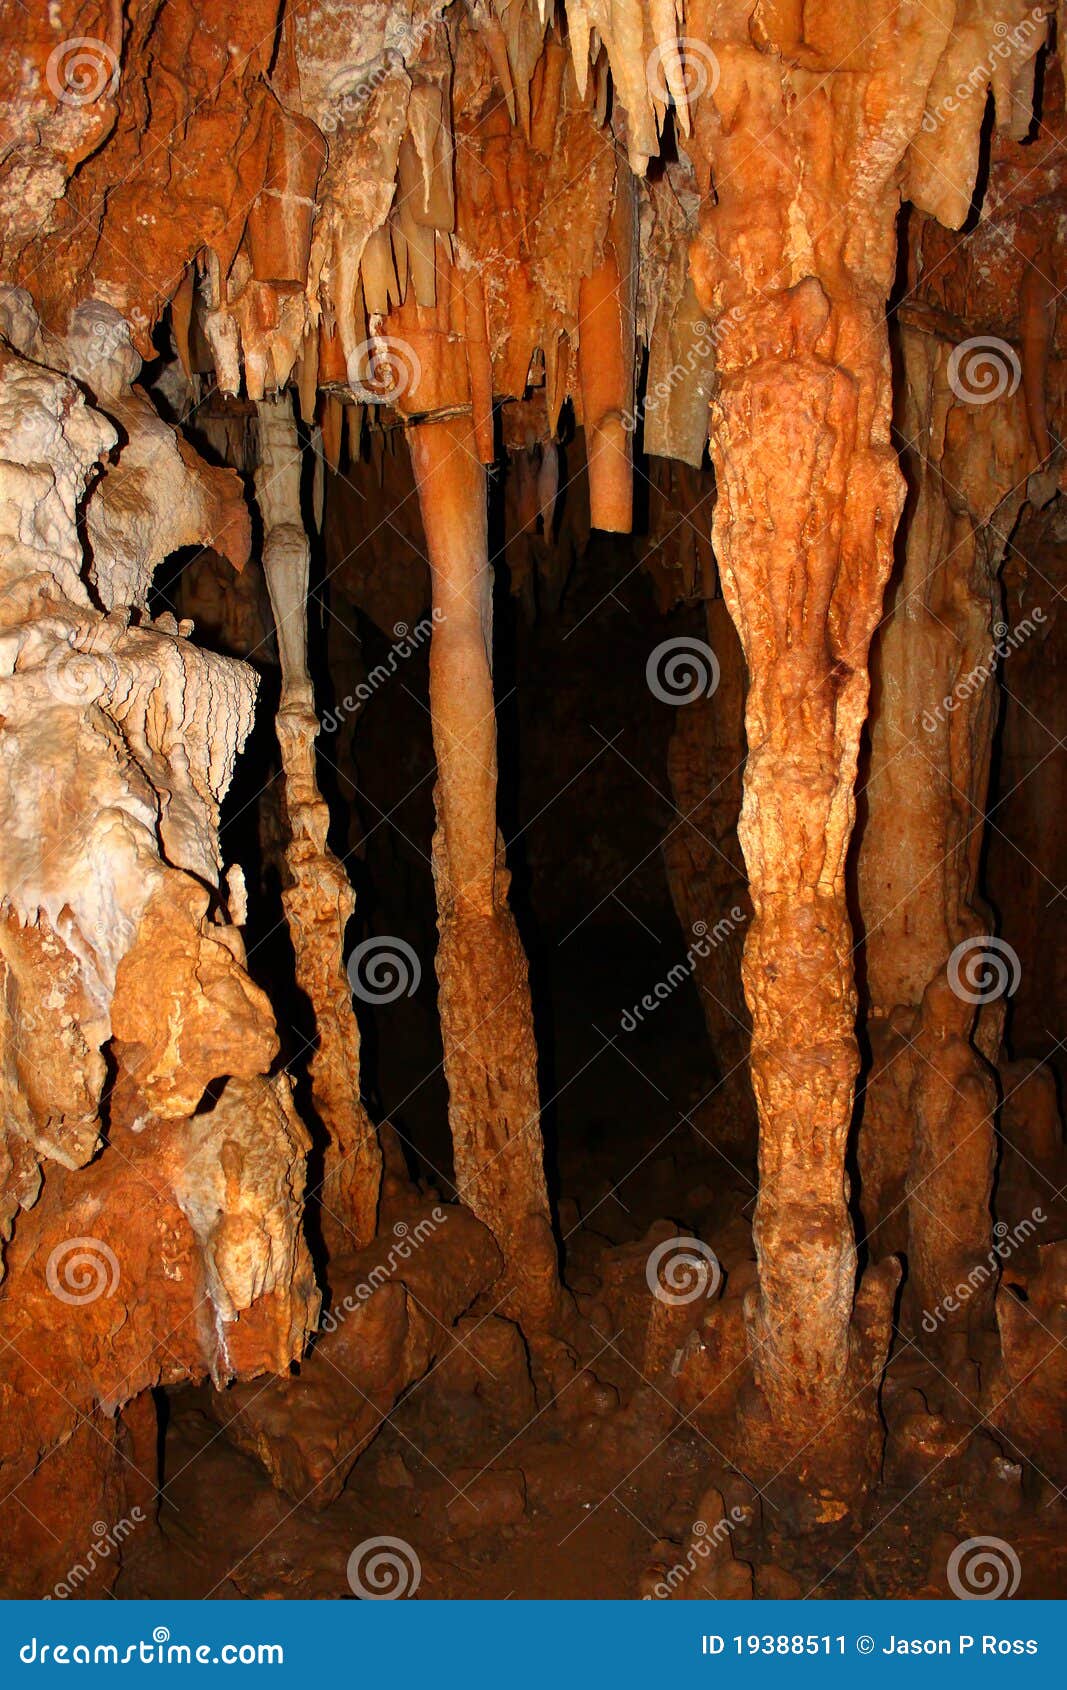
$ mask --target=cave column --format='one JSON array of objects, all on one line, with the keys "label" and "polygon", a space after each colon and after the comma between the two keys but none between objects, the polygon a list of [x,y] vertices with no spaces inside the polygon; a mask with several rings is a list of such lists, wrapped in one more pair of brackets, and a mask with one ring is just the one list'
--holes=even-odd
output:
[{"label": "cave column", "polygon": [[828,1523],[844,1517],[876,1476],[882,1443],[876,1396],[889,1344],[898,1262],[885,1262],[859,1280],[845,1164],[859,1061],[846,865],[855,814],[854,783],[868,700],[868,652],[890,570],[904,487],[891,441],[891,372],[884,310],[894,273],[899,161],[921,116],[921,89],[945,38],[939,29],[903,38],[889,22],[857,47],[844,13],[816,48],[791,38],[788,16],[775,14],[776,42],[716,41],[711,7],[697,7],[691,31],[714,44],[719,77],[699,106],[695,143],[710,181],[689,261],[698,299],[713,328],[717,380],[710,411],[710,443],[719,492],[712,530],[724,597],[740,637],[748,672],[745,718],[748,750],[739,834],[750,882],[753,911],[742,973],[752,1020],[751,1074],[759,1122],[759,1193],[754,1225],[759,1285],[746,1295],[745,1317],[754,1374],[742,1412],[742,1460],[803,1522]]},{"label": "cave column", "polygon": [[1010,390],[1012,347],[996,338],[974,338],[963,324],[913,305],[899,317],[905,471],[915,493],[900,576],[894,587],[872,667],[879,705],[872,721],[866,817],[857,864],[875,1063],[868,1081],[859,1144],[863,1217],[873,1258],[906,1249],[909,1269],[905,1313],[921,1347],[951,1367],[965,1356],[968,1329],[988,1317],[993,1285],[961,1302],[952,1294],[990,1258],[997,1093],[991,1065],[998,1060],[1008,994],[1017,985],[1015,952],[999,935],[979,889],[985,811],[999,696],[998,671],[1018,645],[1039,631],[1043,612],[1012,629],[1004,619],[999,571],[1035,462],[1024,392]]},{"label": "cave column", "polygon": [[751,1071],[758,1112],[760,1190],[754,1223],[760,1287],[746,1312],[759,1400],[750,1406],[748,1433],[756,1469],[773,1474],[799,1452],[791,1476],[813,1498],[816,1518],[833,1520],[872,1471],[877,1435],[873,1395],[886,1351],[893,1274],[877,1286],[878,1340],[868,1349],[852,1317],[857,1275],[845,1159],[858,1063],[855,993],[845,881],[859,740],[867,704],[866,654],[888,572],[902,488],[888,441],[888,359],[884,327],[848,303],[833,304],[825,281],[810,276],[785,293],[751,302],[721,347],[721,387],[712,407],[712,449],[720,488],[714,530],[726,601],[739,631],[749,671],[746,717],[748,753],[739,833],[749,875],[754,914],[744,952],[743,977],[753,1025]]},{"label": "cave column", "polygon": [[438,769],[433,860],[440,938],[437,960],[439,1000],[457,1183],[461,1198],[491,1229],[502,1247],[511,1284],[510,1306],[530,1333],[552,1323],[560,1290],[543,1165],[536,1050],[526,959],[508,900],[509,875],[496,819],[497,765],[492,669],[492,584],[488,558],[487,481],[468,415],[413,425],[409,439],[432,575],[434,625],[430,659],[430,695],[433,737]]},{"label": "cave column", "polygon": [[374,1238],[381,1176],[381,1155],[376,1132],[360,1100],[360,1039],[344,963],[345,927],[355,908],[355,897],[342,864],[327,846],[329,815],[317,784],[314,744],[319,727],[307,657],[307,605],[310,548],[301,513],[301,457],[290,397],[257,405],[259,450],[255,486],[265,531],[263,563],[276,628],[282,683],[276,728],[283,766],[285,807],[291,834],[284,853],[290,878],[282,897],[293,945],[297,985],[307,996],[315,1017],[317,1042],[309,1065],[313,1100],[327,1137],[320,1194],[323,1235],[333,1254],[353,1250]]}]

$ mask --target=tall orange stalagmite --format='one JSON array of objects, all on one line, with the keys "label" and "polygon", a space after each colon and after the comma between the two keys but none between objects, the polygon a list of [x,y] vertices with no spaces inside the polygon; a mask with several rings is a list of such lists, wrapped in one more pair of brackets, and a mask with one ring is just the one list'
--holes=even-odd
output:
[{"label": "tall orange stalagmite", "polygon": [[748,1469],[803,1520],[831,1523],[848,1513],[878,1471],[882,1433],[876,1405],[900,1264],[891,1258],[859,1279],[845,1160],[857,1072],[856,1003],[846,878],[860,737],[868,706],[868,653],[891,565],[904,488],[891,439],[891,374],[884,305],[893,279],[899,169],[922,115],[922,93],[947,39],[947,25],[930,18],[909,32],[887,19],[872,28],[865,7],[843,6],[824,18],[814,40],[801,40],[784,10],[750,26],[699,3],[687,13],[688,33],[711,45],[717,78],[695,109],[694,147],[715,188],[703,201],[690,267],[703,312],[718,325],[710,437],[719,490],[713,533],[726,603],[742,640],[749,680],[746,702],[747,760],[739,835],[750,879],[753,917],[745,948],[743,981],[752,1017],[751,1072],[759,1119],[760,1190],[753,1229],[760,1277],[744,1308],[754,1376],[742,1409],[741,1443]]},{"label": "tall orange stalagmite", "polygon": [[509,875],[496,819],[496,731],[491,663],[492,603],[488,548],[486,471],[477,454],[471,417],[457,416],[412,426],[409,438],[432,574],[434,627],[430,661],[430,701],[438,771],[433,859],[440,938],[437,960],[439,1001],[457,1182],[461,1198],[492,1230],[505,1254],[509,1307],[531,1333],[551,1325],[558,1307],[559,1283],[543,1165],[536,1052],[526,959],[508,900]]}]

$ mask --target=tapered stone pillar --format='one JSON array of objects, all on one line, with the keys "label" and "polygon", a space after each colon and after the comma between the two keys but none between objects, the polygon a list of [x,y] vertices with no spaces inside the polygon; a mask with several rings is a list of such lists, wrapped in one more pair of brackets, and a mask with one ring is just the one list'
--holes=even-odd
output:
[{"label": "tapered stone pillar", "polygon": [[488,548],[485,468],[478,458],[469,416],[415,425],[409,437],[432,573],[434,624],[430,661],[432,731],[438,767],[433,861],[440,939],[437,960],[439,1001],[457,1182],[461,1199],[492,1229],[506,1258],[506,1306],[533,1332],[552,1323],[558,1304],[559,1282],[544,1173],[535,1043],[526,958],[508,902],[509,877],[496,820],[496,734],[491,664],[492,606]]},{"label": "tapered stone pillar", "polygon": [[285,806],[291,835],[284,852],[290,880],[282,895],[292,940],[297,984],[311,1003],[316,1025],[316,1048],[309,1064],[313,1099],[327,1136],[320,1196],[323,1235],[334,1254],[367,1244],[374,1237],[381,1172],[381,1155],[376,1132],[360,1100],[360,1040],[344,958],[345,930],[356,900],[343,866],[326,844],[330,816],[317,784],[314,744],[319,728],[307,658],[307,602],[310,551],[300,506],[300,451],[289,397],[258,405],[259,449],[256,489],[265,529],[263,563],[276,629],[283,686],[276,724],[283,765]]},{"label": "tapered stone pillar", "polygon": [[859,744],[868,704],[868,652],[890,570],[904,488],[891,438],[891,374],[884,306],[893,280],[900,166],[921,120],[923,92],[947,40],[948,16],[908,30],[894,17],[861,29],[847,8],[824,15],[814,35],[788,10],[732,15],[699,0],[687,13],[687,33],[713,53],[715,75],[695,110],[693,150],[714,191],[703,199],[690,273],[714,343],[717,383],[711,405],[710,447],[719,486],[713,533],[726,604],[739,632],[748,672],[744,795],[739,830],[754,905],[742,970],[752,1021],[751,1075],[758,1113],[760,1186],[754,1228],[759,1277],[745,1310],[753,1374],[742,1410],[742,1453],[750,1471],[802,1520],[831,1523],[848,1512],[876,1474],[882,1444],[876,1394],[888,1347],[898,1262],[885,1262],[859,1282],[845,1164],[858,1064],[855,987],[846,882]]}]

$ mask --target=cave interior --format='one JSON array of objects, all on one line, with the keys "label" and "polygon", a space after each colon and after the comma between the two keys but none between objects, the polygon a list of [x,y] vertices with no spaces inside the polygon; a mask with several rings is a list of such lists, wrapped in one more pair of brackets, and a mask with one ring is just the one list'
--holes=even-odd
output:
[{"label": "cave interior", "polygon": [[1063,1141],[1067,723],[1067,308],[1067,13],[1050,0],[0,0],[0,1594],[6,1597],[775,1599],[1066,1595],[1067,1167]]}]

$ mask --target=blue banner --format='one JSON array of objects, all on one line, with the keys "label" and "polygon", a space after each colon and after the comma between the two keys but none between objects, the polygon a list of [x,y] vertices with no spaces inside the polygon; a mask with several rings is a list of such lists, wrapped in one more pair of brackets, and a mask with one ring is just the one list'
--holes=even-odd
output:
[{"label": "blue banner", "polygon": [[124,1602],[97,1600],[59,1603],[13,1601],[0,1605],[0,1683],[27,1687],[55,1679],[118,1682],[151,1674],[157,1683],[191,1678],[307,1685],[311,1671],[335,1671],[346,1684],[393,1685],[399,1680],[462,1683],[466,1690],[502,1686],[552,1690],[561,1685],[663,1683],[686,1686],[854,1685],[861,1672],[864,1684],[1043,1683],[1063,1669],[1064,1604],[1031,1601],[535,1602]]}]

